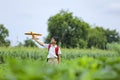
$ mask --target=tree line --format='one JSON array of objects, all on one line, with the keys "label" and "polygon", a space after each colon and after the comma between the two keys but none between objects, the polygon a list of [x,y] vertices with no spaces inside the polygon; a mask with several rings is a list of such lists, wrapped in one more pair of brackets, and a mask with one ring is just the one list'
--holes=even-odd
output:
[{"label": "tree line", "polygon": [[56,36],[55,35],[59,37],[59,39],[61,47],[66,48],[93,48],[93,47],[95,48],[106,49],[106,45],[107,43],[118,42],[120,41],[120,37],[118,32],[116,30],[104,29],[104,28],[100,26],[96,26],[92,27],[91,25],[80,18],[75,16],[73,16],[73,13],[68,11],[61,10],[60,12],[53,16],[51,16],[48,20],[48,33],[49,33],[45,41],[45,42],[49,42],[52,36]]},{"label": "tree line", "polygon": [[[76,16],[73,16],[73,13],[68,11],[61,10],[61,11],[53,16],[51,16],[48,20],[48,35],[45,40],[46,44],[47,42],[48,44],[53,36],[57,36],[59,39],[59,45],[63,48],[95,48],[106,49],[106,47],[107,43],[118,42],[120,41],[120,37],[119,33],[115,30],[105,29],[103,27],[94,25],[94,27],[90,25],[90,24],[86,22],[82,19]],[[0,47],[5,46],[10,46],[10,40],[7,39],[8,35],[9,37],[9,32],[7,28],[2,24],[0,24]],[[24,42],[24,44],[20,42],[17,46],[33,47],[37,47],[37,46],[32,40],[27,38]]]}]

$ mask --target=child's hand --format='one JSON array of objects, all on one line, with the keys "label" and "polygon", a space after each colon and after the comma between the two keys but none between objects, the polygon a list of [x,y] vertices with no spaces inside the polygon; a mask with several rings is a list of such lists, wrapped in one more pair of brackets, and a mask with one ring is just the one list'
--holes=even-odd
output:
[{"label": "child's hand", "polygon": [[38,40],[38,39],[34,34],[32,37],[33,40]]},{"label": "child's hand", "polygon": [[33,37],[32,38],[33,40],[37,40],[37,38]]}]

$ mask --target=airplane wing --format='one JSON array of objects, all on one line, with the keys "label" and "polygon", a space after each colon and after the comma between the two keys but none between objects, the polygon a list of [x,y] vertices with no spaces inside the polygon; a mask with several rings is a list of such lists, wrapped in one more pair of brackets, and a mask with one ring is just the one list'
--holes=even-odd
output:
[{"label": "airplane wing", "polygon": [[31,35],[42,36],[42,34],[40,34],[32,32],[27,32],[29,33],[25,33],[25,35]]}]

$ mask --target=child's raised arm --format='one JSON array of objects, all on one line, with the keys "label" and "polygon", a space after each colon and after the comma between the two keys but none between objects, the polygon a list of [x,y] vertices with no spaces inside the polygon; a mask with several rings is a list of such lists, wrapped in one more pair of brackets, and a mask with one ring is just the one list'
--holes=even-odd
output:
[{"label": "child's raised arm", "polygon": [[31,38],[36,41],[39,45],[43,46],[45,45],[36,38]]}]

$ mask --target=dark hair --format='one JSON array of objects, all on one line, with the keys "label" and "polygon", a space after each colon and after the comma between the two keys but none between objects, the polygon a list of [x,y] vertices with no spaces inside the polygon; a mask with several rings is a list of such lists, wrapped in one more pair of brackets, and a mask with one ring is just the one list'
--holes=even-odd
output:
[{"label": "dark hair", "polygon": [[59,38],[56,36],[53,37],[55,40],[57,44],[59,42]]}]

